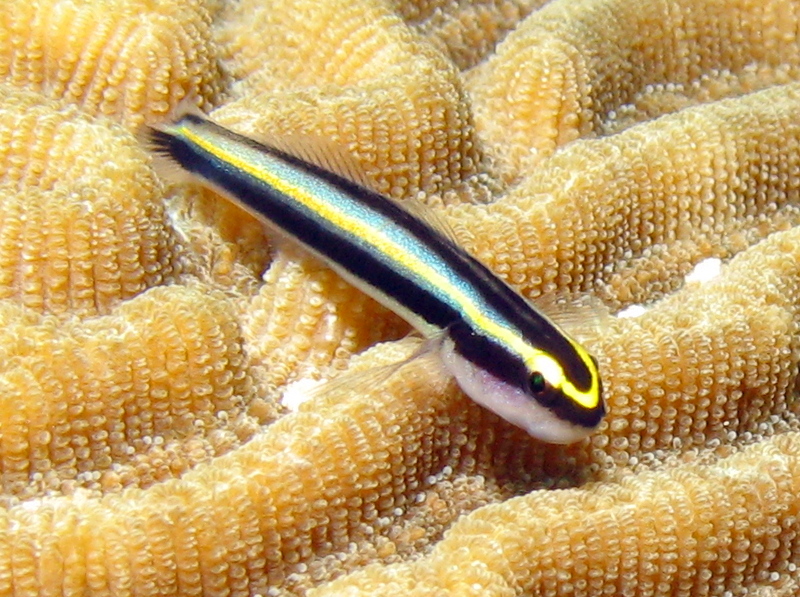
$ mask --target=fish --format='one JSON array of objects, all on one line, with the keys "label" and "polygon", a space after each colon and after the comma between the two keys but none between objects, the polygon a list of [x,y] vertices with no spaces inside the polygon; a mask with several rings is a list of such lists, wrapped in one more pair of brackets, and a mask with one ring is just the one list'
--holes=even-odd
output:
[{"label": "fish", "polygon": [[229,130],[196,111],[185,110],[166,123],[147,128],[144,135],[150,150],[170,167],[219,193],[322,260],[343,278],[402,317],[425,337],[466,396],[542,441],[563,444],[578,441],[596,429],[606,414],[598,362],[587,350],[540,310],[465,250],[442,225],[368,188],[346,161],[322,144],[307,142],[292,152],[276,143],[267,144]]}]

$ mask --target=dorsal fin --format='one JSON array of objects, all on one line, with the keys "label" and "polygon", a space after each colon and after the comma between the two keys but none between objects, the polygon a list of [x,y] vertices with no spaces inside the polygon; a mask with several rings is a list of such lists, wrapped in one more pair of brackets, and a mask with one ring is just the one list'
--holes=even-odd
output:
[{"label": "dorsal fin", "polygon": [[404,209],[429,226],[437,231],[455,245],[460,246],[459,240],[454,230],[449,223],[444,217],[442,212],[438,211],[423,203],[418,199],[398,202]]},{"label": "dorsal fin", "polygon": [[202,102],[200,98],[194,94],[189,94],[180,100],[170,112],[168,120],[170,122],[175,122],[188,115],[193,115],[205,118],[209,118],[204,111],[199,107]]},{"label": "dorsal fin", "polygon": [[[370,177],[352,154],[330,142],[317,136],[296,134],[277,137],[259,135],[255,137],[258,141],[289,155],[299,158],[345,178],[376,193],[377,183]],[[417,199],[400,201],[386,197],[390,201],[394,201],[404,209],[439,232],[454,244],[459,244],[457,237],[452,228],[439,212],[435,211]]]},{"label": "dorsal fin", "polygon": [[[256,133],[249,136],[255,140],[280,152],[297,158],[340,176],[358,185],[375,192],[377,186],[352,154],[330,142],[315,135],[295,134],[276,136],[268,134]],[[187,97],[182,100],[173,112],[173,117],[165,123],[146,127],[138,136],[154,157],[154,167],[159,174],[166,179],[175,182],[190,182],[192,177],[176,164],[164,147],[169,145],[170,128],[187,116],[191,115],[205,119],[209,119],[198,107],[195,98]],[[410,200],[395,203],[437,231],[454,244],[458,245],[458,238],[448,222],[437,212],[418,201]],[[387,202],[396,200],[386,197]]]},{"label": "dorsal fin", "polygon": [[545,315],[554,323],[575,339],[582,341],[594,337],[608,326],[609,310],[597,296],[587,293],[574,294],[565,291],[552,293],[536,298],[533,302],[534,306]]},{"label": "dorsal fin", "polygon": [[296,157],[349,180],[368,189],[376,189],[375,181],[368,176],[354,155],[345,149],[325,139],[313,134],[291,134],[276,136],[265,134],[257,134],[252,138],[283,153]]}]

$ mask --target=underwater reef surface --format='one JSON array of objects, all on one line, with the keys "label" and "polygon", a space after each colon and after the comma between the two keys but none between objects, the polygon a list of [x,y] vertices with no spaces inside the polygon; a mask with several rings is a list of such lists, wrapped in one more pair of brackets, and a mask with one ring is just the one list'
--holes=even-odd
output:
[{"label": "underwater reef surface", "polygon": [[[0,595],[371,595],[737,595],[782,596],[800,592],[800,433],[797,393],[800,338],[800,2],[774,0],[325,0],[4,0],[0,13]],[[572,446],[544,445],[465,398],[432,359],[419,359],[377,384],[366,370],[407,357],[417,345],[406,324],[299,251],[273,240],[259,223],[207,190],[161,180],[137,134],[142,124],[163,122],[189,96],[218,122],[255,138],[319,138],[348,152],[372,187],[398,200],[425,202],[450,224],[462,244],[528,297],[593,294],[612,311],[584,341],[600,363],[609,413],[596,434]],[[338,377],[327,391],[309,391],[316,381]]]}]

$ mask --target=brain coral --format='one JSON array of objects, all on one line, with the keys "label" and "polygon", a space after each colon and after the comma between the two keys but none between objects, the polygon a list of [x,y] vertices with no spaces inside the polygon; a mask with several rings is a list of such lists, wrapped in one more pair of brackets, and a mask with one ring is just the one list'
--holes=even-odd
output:
[{"label": "brain coral", "polygon": [[[800,432],[797,391],[800,356],[800,81],[800,5],[787,0],[329,0],[112,0],[9,0],[0,9],[0,595],[793,595],[800,591]],[[543,445],[468,400],[432,358],[415,359],[385,380],[374,367],[403,360],[418,346],[404,322],[207,190],[160,180],[136,134],[139,124],[162,120],[188,95],[221,123],[253,136],[318,136],[346,149],[369,184],[398,200],[425,202],[450,224],[461,243],[532,300],[565,295],[597,296],[613,313],[586,332],[586,343],[600,360],[609,414],[596,434],[572,446]],[[320,392],[307,389],[333,376],[339,378]],[[698,274],[718,264],[716,276]]]}]

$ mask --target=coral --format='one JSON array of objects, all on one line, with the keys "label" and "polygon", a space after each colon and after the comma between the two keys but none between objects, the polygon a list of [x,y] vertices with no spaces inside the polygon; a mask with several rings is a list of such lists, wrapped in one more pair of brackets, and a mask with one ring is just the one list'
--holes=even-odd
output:
[{"label": "coral", "polygon": [[459,69],[464,70],[477,64],[488,55],[498,42],[524,18],[534,10],[545,4],[546,0],[491,0],[487,2],[462,2],[398,3],[397,9],[399,13],[434,45],[448,55]]},{"label": "coral", "polygon": [[[773,438],[712,464],[684,463],[670,470],[637,475],[615,483],[595,484],[582,488],[533,493],[483,508],[454,524],[449,533],[424,560],[384,567],[371,566],[312,594],[348,596],[411,592],[415,595],[610,594],[723,594],[746,581],[754,587],[774,585],[771,576],[776,569],[794,572],[797,561],[797,530],[800,435],[792,433]],[[747,550],[752,545],[760,545],[759,557],[748,557]],[[526,566],[520,563],[533,561],[538,565]]]},{"label": "coral", "polygon": [[146,0],[117,0],[106,2],[47,0],[10,0],[0,5],[0,77],[15,85],[28,87],[79,106],[86,113],[110,116],[123,123],[132,126],[162,118],[187,94],[209,102],[214,102],[222,88],[222,78],[210,33],[213,3],[205,0],[173,0],[165,2]]},{"label": "coral", "polygon": [[469,88],[475,99],[475,120],[483,141],[503,167],[504,177],[514,180],[562,146],[578,138],[619,128],[618,118],[630,121],[653,117],[695,100],[710,100],[790,80],[798,74],[800,55],[796,45],[785,40],[793,39],[800,23],[800,13],[796,4],[788,1],[761,3],[744,0],[696,2],[692,0],[673,2],[657,0],[636,5],[626,0],[583,0],[575,2],[550,2],[508,36],[497,52],[469,74]]},{"label": "coral", "polygon": [[35,94],[3,85],[0,89],[0,194],[3,203],[0,212],[0,299],[11,298],[40,312],[88,315],[108,313],[115,305],[147,289],[174,280],[184,267],[176,233],[167,218],[161,186],[150,167],[150,157],[129,133],[120,128],[94,121],[71,106],[63,109]]},{"label": "coral", "polygon": [[[28,479],[37,479],[44,488],[55,488],[89,472],[106,488],[151,445],[193,435],[199,427],[208,431],[221,426],[217,419],[219,412],[232,419],[252,390],[238,325],[229,304],[206,290],[176,286],[156,288],[121,305],[113,315],[62,325],[53,317],[38,317],[7,300],[0,305],[3,320],[0,425],[3,446],[0,481],[6,495],[29,492]],[[138,484],[145,483],[146,476],[141,467],[137,472]]]},{"label": "coral", "polygon": [[[401,18],[379,2],[343,0],[304,5],[300,10],[291,2],[262,7],[254,0],[236,3],[221,39],[226,42],[229,69],[240,79],[237,90],[243,96],[223,106],[214,115],[222,123],[255,136],[312,135],[348,150],[380,192],[396,197],[414,197],[421,190],[427,193],[444,193],[477,175],[480,158],[464,87],[454,66],[422,38],[407,27]],[[315,39],[314,45],[297,44],[304,34]],[[259,32],[270,29],[269,38]]]},{"label": "coral", "polygon": [[659,297],[679,286],[694,264],[707,257],[727,258],[778,229],[796,222],[800,214],[795,200],[800,184],[795,172],[799,166],[800,130],[795,115],[800,105],[800,84],[786,84],[735,99],[723,100],[682,111],[605,138],[573,144],[556,153],[506,194],[501,202],[488,206],[464,206],[452,209],[454,218],[471,222],[461,237],[470,250],[532,297],[566,288],[575,293],[591,288],[614,308]]},{"label": "coral", "polygon": [[[245,333],[252,356],[266,366],[266,382],[273,387],[281,387],[289,381],[297,378],[327,376],[345,367],[350,357],[379,341],[404,336],[408,331],[408,325],[371,299],[345,282],[337,275],[317,261],[293,251],[276,256],[264,278],[265,285],[249,305],[245,322]],[[374,322],[369,326],[364,326],[365,321]]]},{"label": "coral", "polygon": [[[800,433],[796,395],[800,362],[800,253],[797,7],[788,1],[711,0],[696,2],[608,0],[496,1],[175,2],[62,0],[13,2],[0,7],[0,223],[0,594],[227,595],[787,595],[797,593]],[[430,353],[386,373],[420,347],[406,324],[214,194],[185,184],[163,184],[131,130],[139,123],[159,120],[186,94],[195,96],[216,121],[256,137],[315,136],[348,150],[370,185],[400,200],[422,200],[441,213],[464,245],[527,296],[552,305],[551,296],[591,293],[617,314],[575,329],[600,362],[609,413],[597,433],[572,446],[543,445],[464,397]],[[700,281],[693,268],[711,258],[722,261],[718,276]]]}]

